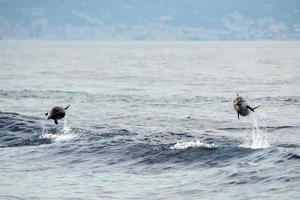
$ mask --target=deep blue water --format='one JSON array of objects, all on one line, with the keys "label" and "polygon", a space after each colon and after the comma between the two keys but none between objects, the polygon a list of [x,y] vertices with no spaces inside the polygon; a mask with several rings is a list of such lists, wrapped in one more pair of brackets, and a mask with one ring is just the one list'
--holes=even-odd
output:
[{"label": "deep blue water", "polygon": [[[300,124],[300,42],[294,42],[30,42],[0,42],[0,199],[297,199],[300,195],[300,140],[299,136]],[[238,119],[232,105],[237,93],[244,97],[251,106],[262,105],[252,115]],[[46,121],[44,114],[54,106],[66,106],[70,104],[66,118],[55,125],[53,121]]]}]

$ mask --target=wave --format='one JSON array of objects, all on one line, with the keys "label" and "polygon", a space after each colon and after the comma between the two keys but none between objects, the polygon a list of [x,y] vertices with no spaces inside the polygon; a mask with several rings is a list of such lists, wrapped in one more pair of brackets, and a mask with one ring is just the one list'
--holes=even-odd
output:
[{"label": "wave", "polygon": [[297,104],[300,102],[300,96],[272,96],[274,97],[270,96],[266,96],[268,97],[263,97],[255,98],[255,100],[265,102],[283,102]]},{"label": "wave", "polygon": [[197,141],[183,142],[178,142],[174,145],[170,147],[170,149],[174,149],[179,150],[190,148],[214,148],[217,146],[212,143],[213,144],[209,144],[203,143],[198,140]]},{"label": "wave", "polygon": [[1,127],[3,131],[15,132],[22,131],[27,133],[37,129],[41,129],[41,127],[35,122],[41,118],[31,117],[25,116],[17,113],[9,112],[1,112],[0,110],[0,127]]},{"label": "wave", "polygon": [[293,153],[289,153],[286,157],[288,158],[286,159],[292,160],[296,160],[300,161],[300,155]]},{"label": "wave", "polygon": [[105,127],[92,127],[93,131],[86,129],[71,127],[68,118],[64,118],[63,122],[59,126],[55,126],[50,123],[46,123],[45,119],[36,117],[22,115],[17,113],[7,112],[0,112],[0,147],[15,147],[48,144],[55,142],[62,141],[67,141],[73,139],[79,138],[83,140],[89,141],[106,140],[111,140],[114,138],[135,137],[138,134],[123,128]]},{"label": "wave", "polygon": [[82,92],[65,91],[55,90],[30,90],[26,89],[20,90],[6,90],[0,89],[0,97],[7,98],[12,98],[16,99],[23,98],[36,98],[45,99],[50,98],[54,96],[61,97],[63,97],[67,95],[73,95],[71,96],[78,95],[88,95],[88,93]]},{"label": "wave", "polygon": [[0,147],[13,147],[38,145],[47,144],[56,141],[72,138],[75,136],[71,131],[70,127],[65,119],[63,129],[55,128],[52,126],[46,124],[42,125],[45,119],[29,116],[22,115],[17,113],[5,112],[0,112],[0,132],[1,130],[0,139]]},{"label": "wave", "polygon": [[[284,125],[280,125],[278,126],[267,126],[263,127],[265,128],[269,131],[274,131],[284,129],[298,129],[299,127],[300,126]],[[223,128],[218,128],[218,130],[231,131],[240,131],[247,130],[250,128],[240,127],[221,127]]]},{"label": "wave", "polygon": [[[181,165],[197,165],[206,167],[217,166],[224,166],[246,157],[253,159],[258,159],[257,156],[267,159],[269,155],[278,153],[278,151],[270,151],[279,147],[288,148],[299,148],[296,146],[284,145],[270,146],[265,139],[260,137],[263,130],[259,130],[255,129],[256,125],[253,125],[254,132],[249,141],[241,141],[230,137],[215,135],[214,132],[186,132],[176,131],[172,132],[168,131],[139,133],[128,129],[112,127],[104,125],[94,127],[90,130],[73,127],[68,123],[68,119],[65,119],[62,127],[54,128],[53,124],[44,127],[45,119],[21,115],[17,113],[8,113],[0,112],[0,147],[11,147],[34,146],[49,144],[54,143],[56,148],[49,147],[51,155],[64,155],[78,158],[80,160],[85,158],[98,159],[111,165],[116,164],[122,164],[134,167],[138,165],[146,168],[150,165],[162,163],[166,163],[170,165],[177,163]],[[286,154],[277,156],[282,160],[298,160],[300,155],[294,154],[286,156]],[[281,128],[291,128],[289,127],[278,127]]]},{"label": "wave", "polygon": [[120,94],[104,94],[106,95],[100,94],[93,94],[82,91],[78,92],[74,91],[49,90],[30,90],[26,89],[20,90],[6,90],[0,89],[0,97],[4,99],[13,99],[17,100],[22,99],[38,99],[40,100],[54,98],[59,99],[63,99],[67,97],[69,101],[74,101],[80,99],[81,102],[87,102],[90,104],[97,103],[105,101],[110,102],[140,102],[144,103],[148,101],[151,102],[151,100],[146,100],[148,99],[143,96],[135,96]]}]

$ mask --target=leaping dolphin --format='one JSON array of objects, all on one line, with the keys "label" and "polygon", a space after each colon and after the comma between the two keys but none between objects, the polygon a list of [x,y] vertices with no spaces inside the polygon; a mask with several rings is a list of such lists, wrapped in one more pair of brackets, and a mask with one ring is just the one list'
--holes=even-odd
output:
[{"label": "leaping dolphin", "polygon": [[71,105],[66,106],[68,107],[62,108],[64,107],[59,107],[57,106],[51,109],[50,112],[48,112],[44,115],[47,116],[47,120],[52,119],[54,120],[55,124],[58,124],[58,121],[56,120],[64,118],[66,113],[65,110]]},{"label": "leaping dolphin", "polygon": [[253,113],[256,108],[260,107],[261,106],[257,106],[253,108],[248,105],[247,104],[246,100],[242,97],[240,97],[237,93],[237,96],[233,103],[234,104],[234,108],[237,113],[238,117],[238,120],[240,115],[243,116],[245,116],[249,115],[250,111],[249,111],[250,109]]}]

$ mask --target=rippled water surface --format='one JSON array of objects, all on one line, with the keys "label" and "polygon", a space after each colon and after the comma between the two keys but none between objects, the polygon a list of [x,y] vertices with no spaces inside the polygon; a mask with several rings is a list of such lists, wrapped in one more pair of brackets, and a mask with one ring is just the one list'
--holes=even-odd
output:
[{"label": "rippled water surface", "polygon": [[[300,55],[300,42],[112,42],[0,42],[0,199],[219,199],[297,199],[300,195]],[[238,92],[252,106],[262,105],[254,113],[238,120],[232,103]],[[70,105],[66,118],[55,125],[53,121],[46,121],[44,114],[55,105],[64,106]]]}]

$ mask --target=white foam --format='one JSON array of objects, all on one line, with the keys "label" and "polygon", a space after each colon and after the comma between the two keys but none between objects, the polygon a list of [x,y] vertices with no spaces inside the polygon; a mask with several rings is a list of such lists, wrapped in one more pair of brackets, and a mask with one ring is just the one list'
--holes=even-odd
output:
[{"label": "white foam", "polygon": [[169,148],[174,149],[180,150],[183,149],[198,147],[211,148],[213,148],[216,146],[213,144],[209,144],[203,143],[198,140],[195,142],[196,141],[184,142],[178,142],[174,145]]},{"label": "white foam", "polygon": [[255,149],[262,149],[266,148],[270,146],[269,141],[267,135],[267,130],[264,121],[262,117],[254,114],[255,115],[251,115],[250,121],[252,129],[252,132],[250,140],[245,141],[244,144],[240,145],[241,147]]},{"label": "white foam", "polygon": [[46,133],[40,136],[42,137],[39,138],[44,139],[50,139],[52,141],[62,141],[69,140],[75,137],[75,135],[71,134],[66,135],[62,134],[56,134]]},{"label": "white foam", "polygon": [[58,133],[54,134],[43,131],[42,136],[41,134],[40,139],[49,139],[54,142],[57,141],[62,141],[69,140],[77,136],[71,132],[71,127],[70,127],[67,119],[66,117],[63,121],[63,130]]}]

